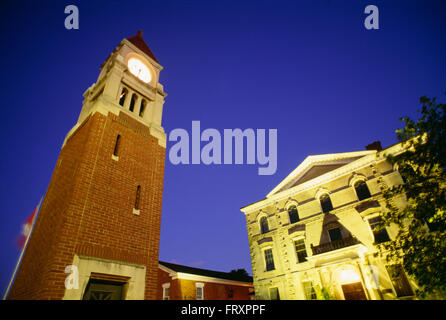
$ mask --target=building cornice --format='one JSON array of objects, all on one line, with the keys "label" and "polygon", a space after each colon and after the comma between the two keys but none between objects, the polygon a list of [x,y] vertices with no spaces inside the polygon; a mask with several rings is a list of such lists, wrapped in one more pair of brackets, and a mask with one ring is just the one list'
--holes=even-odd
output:
[{"label": "building cornice", "polygon": [[[268,194],[266,198],[251,204],[243,207],[240,209],[245,215],[269,205],[273,205],[279,201],[292,197],[299,193],[307,191],[311,189],[317,188],[324,184],[328,183],[342,176],[363,168],[375,163],[386,161],[386,155],[397,155],[404,151],[404,149],[401,145],[401,143],[398,143],[380,152],[374,151],[321,155],[325,157],[309,156],[314,158],[307,157],[304,161],[308,162],[303,166],[301,165],[296,169],[276,187]],[[275,193],[274,190],[279,190],[297,179],[311,167],[311,164],[320,163],[321,159],[325,159],[327,161],[334,161],[348,155],[352,156],[364,154],[364,156],[333,170],[300,184],[285,190]],[[295,171],[300,167],[302,170],[299,174]],[[292,177],[293,173],[297,175],[293,176]]]},{"label": "building cornice", "polygon": [[[368,150],[366,151],[358,151],[354,152],[340,153],[317,155],[310,155],[282,181],[268,193],[266,197],[268,198],[277,193],[281,193],[284,188],[291,185],[300,179],[310,169],[315,165],[324,164],[324,165],[331,164],[341,164],[345,163],[346,164],[354,162],[358,160],[351,161],[351,158],[359,157],[363,157],[367,156],[371,154],[376,154],[376,151],[372,150]],[[317,179],[318,177],[310,180],[311,181]],[[304,183],[299,185],[304,185]]]},{"label": "building cornice", "polygon": [[249,287],[251,287],[253,284],[250,282],[237,281],[224,279],[210,277],[197,275],[186,273],[177,272],[175,276],[172,277],[173,280],[178,279],[185,280],[202,281],[210,283],[215,283],[233,285]]},{"label": "building cornice", "polygon": [[160,269],[165,272],[168,273],[172,280],[180,279],[185,280],[202,281],[214,283],[227,284],[231,285],[244,286],[248,287],[252,286],[252,283],[250,282],[239,281],[223,279],[219,278],[204,276],[192,274],[189,273],[177,272],[161,264],[159,264],[159,269]]}]

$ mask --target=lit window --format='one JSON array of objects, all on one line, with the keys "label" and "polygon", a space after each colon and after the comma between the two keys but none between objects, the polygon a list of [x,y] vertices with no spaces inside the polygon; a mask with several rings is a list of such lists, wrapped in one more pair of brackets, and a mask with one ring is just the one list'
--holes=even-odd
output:
[{"label": "lit window", "polygon": [[301,263],[306,261],[307,254],[304,240],[302,239],[294,241],[295,247],[298,263]]},{"label": "lit window", "polygon": [[170,300],[170,283],[166,283],[162,285],[163,289],[163,300]]},{"label": "lit window", "polygon": [[320,197],[320,202],[323,213],[327,213],[333,209],[332,203],[329,195],[327,194],[325,194]]},{"label": "lit window", "polygon": [[204,283],[197,283],[195,284],[196,286],[196,300],[204,300]]},{"label": "lit window", "polygon": [[263,234],[269,232],[269,228],[267,219],[266,217],[262,217],[260,221],[260,226],[261,234]]},{"label": "lit window", "polygon": [[272,251],[272,249],[267,249],[264,251],[265,257],[266,271],[270,271],[275,269],[273,256]]},{"label": "lit window", "polygon": [[299,216],[297,208],[295,205],[293,205],[288,208],[288,212],[289,216],[290,224],[292,224],[299,221]]},{"label": "lit window", "polygon": [[369,190],[365,181],[359,181],[355,183],[354,186],[357,196],[359,200],[360,201],[371,197],[371,195]]}]

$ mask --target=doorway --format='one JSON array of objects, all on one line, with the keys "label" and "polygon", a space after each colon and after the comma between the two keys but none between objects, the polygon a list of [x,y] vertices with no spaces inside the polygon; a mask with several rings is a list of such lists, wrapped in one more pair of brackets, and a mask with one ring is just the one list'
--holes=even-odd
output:
[{"label": "doorway", "polygon": [[86,288],[85,293],[82,300],[124,300],[124,284],[126,283],[94,279],[90,279],[90,280]]},{"label": "doorway", "polygon": [[343,293],[344,293],[345,300],[367,300],[363,287],[361,283],[362,282],[357,282],[353,283],[341,285]]}]

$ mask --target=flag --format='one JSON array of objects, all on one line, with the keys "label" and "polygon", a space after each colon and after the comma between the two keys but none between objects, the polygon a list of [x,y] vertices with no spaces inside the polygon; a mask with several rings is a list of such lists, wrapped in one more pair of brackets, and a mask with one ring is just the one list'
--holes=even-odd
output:
[{"label": "flag", "polygon": [[32,228],[38,207],[36,207],[34,211],[30,215],[22,226],[22,231],[18,238],[16,242],[20,249],[24,249],[23,248],[30,233]]},{"label": "flag", "polygon": [[3,300],[6,300],[9,294],[11,287],[16,275],[18,269],[23,257],[24,253],[30,234],[32,231],[34,223],[40,209],[40,206],[43,200],[43,196],[35,209],[27,219],[22,227],[22,232],[17,240],[17,245],[21,248],[21,252],[13,273],[8,286],[3,296]]}]

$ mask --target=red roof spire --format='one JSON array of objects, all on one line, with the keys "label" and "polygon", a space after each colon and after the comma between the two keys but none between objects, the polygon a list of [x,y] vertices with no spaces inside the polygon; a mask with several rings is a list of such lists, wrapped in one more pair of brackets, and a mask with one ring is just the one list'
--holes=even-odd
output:
[{"label": "red roof spire", "polygon": [[134,45],[141,50],[150,57],[156,62],[159,63],[153,53],[144,40],[142,36],[143,33],[142,30],[138,30],[137,34],[131,37],[127,38],[127,40],[131,42]]}]

